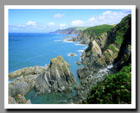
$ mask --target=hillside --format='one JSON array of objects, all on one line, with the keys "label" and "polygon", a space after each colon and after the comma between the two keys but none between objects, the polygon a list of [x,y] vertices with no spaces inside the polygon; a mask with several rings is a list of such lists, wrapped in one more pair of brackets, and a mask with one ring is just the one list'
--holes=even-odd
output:
[{"label": "hillside", "polygon": [[103,24],[105,25],[100,25],[92,27],[86,28],[88,29],[83,30],[83,32],[80,32],[77,38],[78,41],[80,41],[80,43],[84,44],[88,44],[90,41],[91,40],[95,39],[93,38],[98,38],[102,33],[110,31],[114,26],[115,25],[111,25]]},{"label": "hillside", "polygon": [[71,28],[57,30],[53,32],[50,33],[61,34],[80,34],[78,33],[86,29],[88,27],[69,27]]}]

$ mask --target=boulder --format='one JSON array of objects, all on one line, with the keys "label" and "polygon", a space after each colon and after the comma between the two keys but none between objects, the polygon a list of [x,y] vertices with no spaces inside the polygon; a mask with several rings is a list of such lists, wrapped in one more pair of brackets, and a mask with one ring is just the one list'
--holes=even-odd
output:
[{"label": "boulder", "polygon": [[14,98],[10,96],[8,98],[8,103],[11,104],[16,104],[16,102],[15,98]]},{"label": "boulder", "polygon": [[79,61],[75,63],[78,65],[81,65],[81,62]]},{"label": "boulder", "polygon": [[75,56],[75,53],[71,53],[70,56]]},{"label": "boulder", "polygon": [[11,104],[31,104],[31,101],[29,100],[25,100],[27,99],[23,96],[24,95],[18,94],[14,97],[16,98],[9,96],[8,99],[8,103]]}]

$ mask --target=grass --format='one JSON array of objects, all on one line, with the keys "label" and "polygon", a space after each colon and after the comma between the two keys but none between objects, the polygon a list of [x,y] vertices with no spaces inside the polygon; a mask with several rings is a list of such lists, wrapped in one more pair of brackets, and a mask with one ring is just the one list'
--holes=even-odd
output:
[{"label": "grass", "polygon": [[113,27],[114,29],[114,26],[112,25],[103,24],[105,25],[101,25],[88,28],[84,30],[85,33],[86,31],[89,35],[93,33],[98,37],[103,33],[106,32],[110,31]]},{"label": "grass", "polygon": [[108,48],[114,52],[118,52],[117,48],[113,45],[109,45]]}]

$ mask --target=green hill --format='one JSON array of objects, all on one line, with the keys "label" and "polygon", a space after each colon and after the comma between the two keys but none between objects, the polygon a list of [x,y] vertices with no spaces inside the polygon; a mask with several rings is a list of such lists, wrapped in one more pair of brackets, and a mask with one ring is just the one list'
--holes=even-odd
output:
[{"label": "green hill", "polygon": [[90,36],[94,31],[94,33],[97,37],[101,35],[102,33],[110,31],[113,27],[114,29],[114,25],[110,25],[105,24],[101,25],[92,27],[90,27],[84,30],[84,32],[87,32]]}]

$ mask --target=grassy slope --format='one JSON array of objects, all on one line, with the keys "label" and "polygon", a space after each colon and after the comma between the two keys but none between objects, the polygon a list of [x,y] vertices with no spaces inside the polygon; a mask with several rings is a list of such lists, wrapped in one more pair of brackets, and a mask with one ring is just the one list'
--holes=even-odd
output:
[{"label": "grassy slope", "polygon": [[97,37],[101,35],[102,33],[110,31],[113,27],[114,29],[114,25],[110,25],[104,24],[105,25],[101,25],[88,28],[84,30],[85,33],[86,31],[89,35],[93,33],[94,32]]}]

